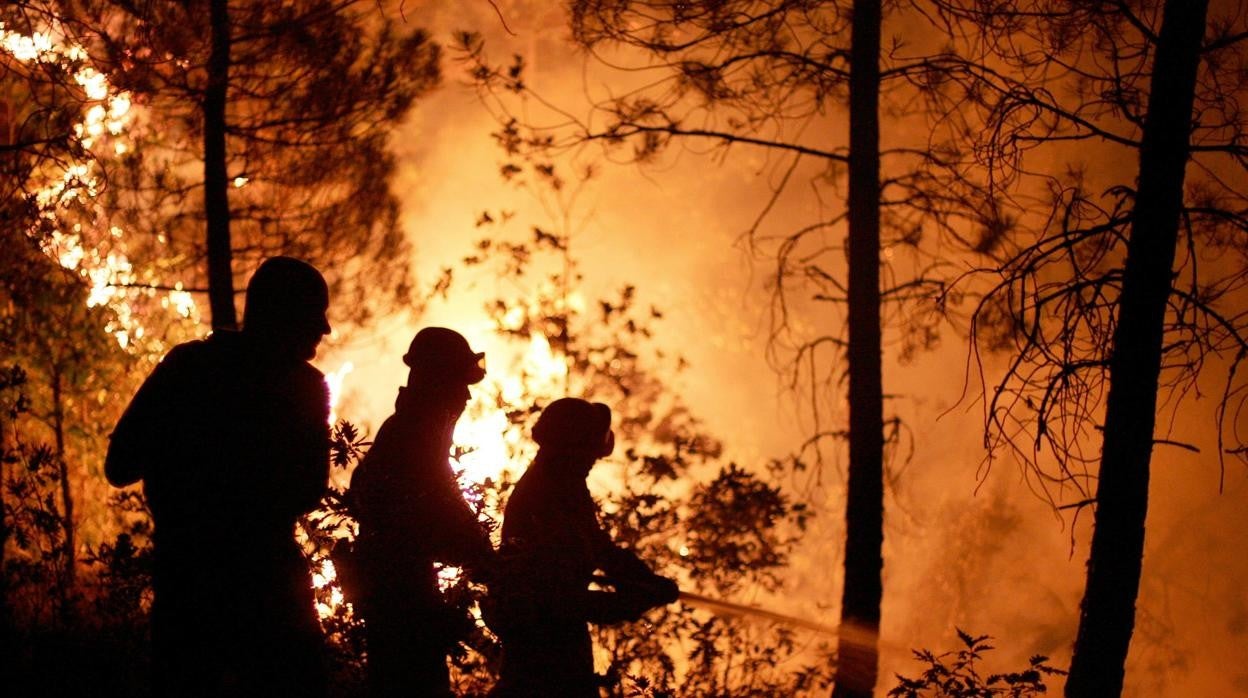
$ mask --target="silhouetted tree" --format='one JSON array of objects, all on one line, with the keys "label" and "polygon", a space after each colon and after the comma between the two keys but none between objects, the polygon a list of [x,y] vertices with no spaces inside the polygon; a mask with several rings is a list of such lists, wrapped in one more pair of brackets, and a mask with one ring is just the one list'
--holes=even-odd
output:
[{"label": "silhouetted tree", "polygon": [[133,253],[137,263],[165,269],[167,286],[179,281],[188,289],[209,294],[213,327],[233,327],[235,284],[265,258],[280,253],[302,258],[327,271],[338,315],[365,322],[376,308],[406,307],[410,287],[406,240],[398,226],[398,202],[389,190],[394,160],[388,149],[390,133],[416,99],[438,82],[438,48],[419,30],[405,30],[364,0],[302,0],[285,3],[219,0],[189,2],[85,0],[71,3],[82,34],[116,83],[132,91],[147,119],[146,128],[135,128],[135,145],[110,172],[111,194],[120,225],[148,242],[147,254]]},{"label": "silhouetted tree", "polygon": [[[760,226],[785,195],[792,176],[805,164],[814,190],[844,205],[784,235],[775,253],[773,341],[777,347],[794,340],[791,369],[794,384],[803,373],[830,393],[841,377],[848,377],[848,430],[827,424],[817,403],[829,400],[826,394],[814,398],[815,431],[800,450],[819,453],[825,439],[848,437],[849,453],[842,622],[847,634],[840,650],[837,696],[868,696],[876,682],[877,649],[860,638],[878,633],[880,615],[886,442],[882,358],[882,308],[896,301],[909,301],[907,322],[897,323],[907,352],[937,341],[932,301],[942,287],[940,246],[952,239],[960,248],[989,254],[997,242],[986,236],[972,243],[964,232],[982,221],[980,210],[967,203],[981,198],[981,187],[945,173],[959,165],[961,156],[945,138],[962,135],[954,128],[926,131],[927,122],[881,144],[880,123],[890,116],[905,116],[919,93],[941,89],[942,65],[923,56],[880,49],[885,8],[875,0],[813,2],[662,2],[613,0],[571,3],[574,39],[591,52],[622,47],[640,51],[644,69],[659,76],[643,87],[595,105],[592,116],[550,129],[509,119],[499,137],[504,146],[542,169],[549,152],[601,141],[612,153],[631,145],[631,159],[648,163],[673,143],[713,144],[725,158],[729,149],[762,148],[781,181],[747,234],[752,245],[758,244]],[[483,87],[501,92],[527,92],[520,58],[508,68],[492,68],[483,58],[483,47],[468,37],[463,46]],[[804,337],[791,332],[790,316],[807,292],[842,325],[835,334]],[[881,282],[881,256],[903,253],[889,268]],[[827,351],[844,361],[844,371],[826,368]],[[848,113],[848,131],[841,130],[832,117],[842,109]],[[906,19],[925,32],[927,20],[917,12]],[[837,189],[847,179],[848,192]]]},{"label": "silhouetted tree", "polygon": [[1088,566],[1088,579],[1066,693],[1071,696],[1105,696],[1121,694],[1125,663],[1132,630],[1143,555],[1149,477],[1166,319],[1183,199],[1195,87],[1208,2],[1167,0],[1157,40],[1150,80],[1150,92],[1140,138],[1140,164],[1109,362],[1103,446],[1096,492],[1095,524]]},{"label": "silhouetted tree", "polygon": [[[878,634],[882,599],[884,503],[884,471],[883,394],[880,311],[880,149],[879,124],[881,0],[853,0],[851,12],[849,109],[848,234],[847,342],[846,352],[849,380],[849,462],[846,501],[846,541],[841,612],[841,627],[852,626]],[[833,698],[867,698],[873,694],[878,670],[878,647],[852,642],[843,630],[837,654],[838,663]]]},{"label": "silhouetted tree", "polygon": [[[977,314],[974,338],[984,347],[1006,346],[1013,355],[1004,378],[987,399],[990,445],[1006,446],[1031,465],[1056,464],[1056,472],[1039,468],[1041,486],[1073,487],[1094,510],[1094,527],[1079,629],[1066,691],[1069,696],[1115,696],[1121,693],[1139,586],[1154,443],[1183,445],[1158,432],[1156,419],[1160,403],[1178,409],[1206,373],[1221,374],[1224,381],[1216,414],[1219,456],[1243,452],[1242,435],[1234,431],[1247,387],[1236,371],[1248,354],[1248,316],[1244,312],[1244,231],[1248,229],[1244,136],[1248,122],[1238,105],[1248,91],[1244,70],[1244,16],[1230,7],[1206,15],[1209,2],[1073,3],[1036,1],[999,9],[972,2],[948,2],[956,19],[978,29],[972,40],[996,57],[1007,71],[968,71],[986,118],[982,145],[987,173],[1009,197],[1010,225],[1036,235],[1002,265],[1002,281],[988,293]],[[1040,217],[1026,211],[1027,198],[1039,192],[1046,204]],[[1064,148],[1078,142],[1082,153]]]}]

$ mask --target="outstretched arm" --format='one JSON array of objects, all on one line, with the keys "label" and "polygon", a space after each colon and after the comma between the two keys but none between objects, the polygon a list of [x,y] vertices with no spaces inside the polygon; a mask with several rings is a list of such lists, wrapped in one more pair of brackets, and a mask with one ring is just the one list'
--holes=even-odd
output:
[{"label": "outstretched arm", "polygon": [[636,619],[649,609],[676,601],[680,591],[672,579],[653,573],[649,566],[631,551],[615,545],[599,524],[593,537],[598,567],[606,573],[607,581],[615,587],[615,591],[589,591],[586,602],[587,620],[597,623],[612,623]]}]

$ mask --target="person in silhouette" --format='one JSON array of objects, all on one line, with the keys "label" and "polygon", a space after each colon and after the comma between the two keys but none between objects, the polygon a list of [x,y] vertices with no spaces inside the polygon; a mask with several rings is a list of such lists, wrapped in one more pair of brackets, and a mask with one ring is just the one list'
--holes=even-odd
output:
[{"label": "person in silhouette", "polygon": [[[634,553],[614,545],[597,520],[597,509],[585,482],[594,463],[615,449],[610,410],[605,404],[564,397],[546,406],[532,432],[540,451],[519,481],[506,504],[502,533],[501,572],[491,589],[488,622],[501,639],[503,651],[500,681],[492,695],[499,697],[534,696],[598,697],[601,680],[594,672],[591,640],[587,623],[610,624],[637,619],[648,609],[676,601],[679,591],[673,580],[655,574]],[[588,589],[593,580],[614,587],[614,591]],[[606,580],[593,577],[598,569],[606,573]]]},{"label": "person in silhouette", "polygon": [[248,284],[242,331],[215,330],[208,338],[178,345],[165,356],[139,389],[111,435],[104,471],[111,484],[122,487],[141,481],[154,523],[152,632],[155,693],[161,696],[283,695],[323,695],[325,681],[321,639],[307,566],[294,538],[294,521],[317,506],[327,484],[329,465],[328,393],[322,374],[308,363],[327,332],[328,287],[317,269],[290,257],[274,257],[261,264]]},{"label": "person in silhouette", "polygon": [[394,414],[383,423],[369,451],[353,474],[348,499],[351,512],[360,524],[355,549],[360,598],[355,603],[364,622],[369,690],[372,695],[452,696],[446,657],[467,628],[463,615],[444,602],[438,584],[435,562],[461,567],[474,579],[482,579],[493,567],[495,554],[487,533],[463,498],[449,459],[454,428],[470,397],[469,386],[484,379],[483,354],[474,352],[461,334],[445,328],[428,327],[416,334],[403,361],[410,368],[407,385],[399,389]]}]

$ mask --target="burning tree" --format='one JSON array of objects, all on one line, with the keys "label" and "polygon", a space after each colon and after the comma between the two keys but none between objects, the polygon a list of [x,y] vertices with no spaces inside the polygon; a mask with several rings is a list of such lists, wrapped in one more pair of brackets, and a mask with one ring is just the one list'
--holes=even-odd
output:
[{"label": "burning tree", "polygon": [[[99,474],[103,442],[121,404],[110,397],[128,393],[134,376],[142,376],[168,347],[198,332],[195,303],[190,298],[207,246],[192,221],[211,217],[218,224],[242,220],[242,261],[250,263],[277,252],[302,254],[326,264],[372,249],[387,263],[369,270],[401,299],[405,296],[406,259],[393,253],[403,242],[395,222],[397,207],[387,188],[391,162],[385,151],[389,127],[436,78],[436,49],[419,32],[405,33],[339,3],[257,4],[229,29],[249,33],[235,44],[256,70],[234,70],[226,126],[244,147],[230,148],[231,160],[259,180],[245,208],[201,207],[202,217],[190,210],[204,183],[189,170],[191,139],[207,130],[195,119],[202,95],[193,22],[152,28],[150,21],[176,22],[176,4],[21,2],[0,10],[0,112],[5,256],[0,274],[0,363],[14,379],[5,384],[3,487],[4,635],[24,652],[16,657],[15,685],[35,687],[53,653],[70,663],[86,659],[73,653],[104,624],[109,628],[101,644],[124,655],[143,645],[119,649],[123,628],[142,634],[147,596],[144,568],[147,522],[141,496],[131,490],[110,498]],[[344,292],[364,293],[352,280],[361,267],[354,262],[334,265]],[[143,46],[143,36],[125,32],[140,25],[167,43]],[[366,321],[371,305],[347,302],[354,320]],[[218,295],[233,308],[232,278]],[[68,646],[49,653],[47,644],[70,637]],[[250,181],[240,176],[230,182],[236,191]],[[365,23],[376,33],[356,32]]]},{"label": "burning tree", "polygon": [[394,159],[388,149],[390,133],[420,95],[437,85],[439,49],[421,30],[404,30],[366,1],[311,0],[283,3],[217,0],[137,3],[88,0],[70,3],[79,30],[114,81],[132,91],[147,119],[132,148],[110,172],[110,197],[120,222],[147,243],[141,262],[162,269],[161,286],[181,282],[189,290],[208,294],[214,327],[235,327],[235,280],[247,277],[264,258],[282,253],[302,258],[325,271],[338,312],[357,324],[368,320],[378,308],[408,307],[410,283],[405,240],[398,226],[398,203],[389,189]]},{"label": "burning tree", "polygon": [[5,606],[21,623],[60,627],[72,620],[79,601],[78,575],[84,555],[114,534],[117,521],[103,504],[108,493],[91,474],[98,471],[98,455],[110,421],[109,389],[127,385],[127,373],[137,357],[159,343],[178,314],[155,313],[141,324],[135,316],[147,307],[177,308],[177,294],[133,296],[112,286],[136,278],[119,239],[121,230],[109,226],[99,203],[101,162],[124,146],[129,99],[89,62],[85,50],[70,40],[53,3],[25,2],[8,5],[0,15],[0,83],[3,87],[0,115],[4,191],[0,203],[6,224],[0,234],[6,253],[0,265],[0,365],[23,380],[7,389],[22,392],[7,417],[3,444],[13,457],[0,465],[0,485],[3,489]]}]

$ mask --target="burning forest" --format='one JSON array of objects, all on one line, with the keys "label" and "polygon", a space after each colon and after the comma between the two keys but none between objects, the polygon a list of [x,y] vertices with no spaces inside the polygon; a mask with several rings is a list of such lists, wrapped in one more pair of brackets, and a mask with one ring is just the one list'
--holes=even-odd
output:
[{"label": "burning forest", "polygon": [[1235,0],[1021,1],[882,0],[254,1],[19,0],[0,7],[0,646],[0,683],[9,695],[275,695],[1020,697],[1248,696],[1248,441],[1248,7]]}]

